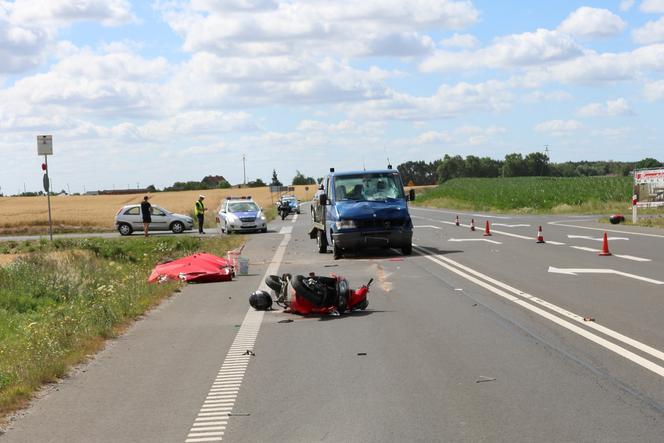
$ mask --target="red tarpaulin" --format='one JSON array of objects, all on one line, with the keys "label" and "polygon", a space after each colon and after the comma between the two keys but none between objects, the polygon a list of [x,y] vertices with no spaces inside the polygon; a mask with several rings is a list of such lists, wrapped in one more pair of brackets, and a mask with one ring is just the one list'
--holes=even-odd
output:
[{"label": "red tarpaulin", "polygon": [[178,280],[183,280],[187,282],[211,282],[230,281],[233,276],[233,269],[229,262],[225,259],[211,254],[203,253],[199,253],[162,264],[156,265],[148,280],[150,282],[157,282],[165,279]]}]

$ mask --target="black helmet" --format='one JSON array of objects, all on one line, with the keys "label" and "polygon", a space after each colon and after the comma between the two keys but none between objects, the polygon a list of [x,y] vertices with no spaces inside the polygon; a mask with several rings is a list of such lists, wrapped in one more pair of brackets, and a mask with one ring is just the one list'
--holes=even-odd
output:
[{"label": "black helmet", "polygon": [[259,290],[252,293],[249,298],[249,302],[252,307],[257,310],[269,310],[272,305],[272,299],[269,293],[265,291]]}]

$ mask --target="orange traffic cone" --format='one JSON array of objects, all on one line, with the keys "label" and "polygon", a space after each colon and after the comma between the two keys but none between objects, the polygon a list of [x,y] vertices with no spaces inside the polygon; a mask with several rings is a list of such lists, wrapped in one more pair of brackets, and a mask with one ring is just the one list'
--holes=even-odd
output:
[{"label": "orange traffic cone", "polygon": [[539,226],[537,234],[537,239],[536,237],[537,243],[545,243],[545,241],[543,237],[542,228],[543,227]]},{"label": "orange traffic cone", "polygon": [[475,231],[475,228],[474,219],[471,219],[470,225],[470,229],[471,231]]},{"label": "orange traffic cone", "polygon": [[484,236],[491,236],[489,221],[487,219],[485,226],[485,231],[483,235]]},{"label": "orange traffic cone", "polygon": [[456,226],[460,226],[459,216],[457,215],[455,219],[455,224]]},{"label": "orange traffic cone", "polygon": [[602,256],[610,256],[612,255],[608,247],[608,238],[606,232],[604,233],[603,242],[603,246],[602,251],[597,255]]}]

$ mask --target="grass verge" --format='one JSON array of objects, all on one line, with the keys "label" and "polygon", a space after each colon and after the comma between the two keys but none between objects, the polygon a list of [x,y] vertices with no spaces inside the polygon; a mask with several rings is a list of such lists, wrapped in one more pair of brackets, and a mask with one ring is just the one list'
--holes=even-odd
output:
[{"label": "grass verge", "polygon": [[172,293],[179,283],[175,282],[159,285],[147,284],[147,277],[155,264],[167,258],[175,258],[203,250],[223,257],[227,250],[235,248],[245,240],[242,236],[207,238],[175,236],[166,238],[97,239],[59,239],[49,242],[42,240],[0,243],[1,253],[15,255],[16,259],[4,266],[0,266],[0,416],[24,405],[42,384],[53,381],[64,375],[71,366],[84,360],[103,346],[104,339],[115,336],[132,320]]}]

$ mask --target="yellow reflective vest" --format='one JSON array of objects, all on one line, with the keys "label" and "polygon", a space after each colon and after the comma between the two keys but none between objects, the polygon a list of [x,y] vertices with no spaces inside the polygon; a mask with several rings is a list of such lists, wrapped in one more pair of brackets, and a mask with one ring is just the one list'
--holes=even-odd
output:
[{"label": "yellow reflective vest", "polygon": [[195,208],[194,213],[195,215],[204,214],[205,208],[203,203],[201,200],[197,200],[195,203]]}]

